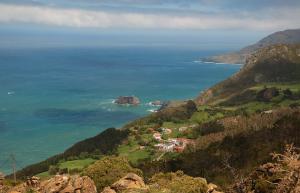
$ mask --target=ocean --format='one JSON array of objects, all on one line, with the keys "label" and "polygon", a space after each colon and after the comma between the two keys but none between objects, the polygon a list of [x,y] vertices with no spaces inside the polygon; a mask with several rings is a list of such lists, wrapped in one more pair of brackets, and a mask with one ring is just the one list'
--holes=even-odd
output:
[{"label": "ocean", "polygon": [[[164,47],[124,47],[78,48],[63,47],[59,48],[12,48],[0,50],[0,171],[7,174],[11,172],[10,163],[10,155],[14,154],[18,170],[25,166],[45,159],[64,150],[80,140],[96,135],[108,127],[120,127],[125,123],[151,113],[155,108],[147,103],[157,100],[177,100],[194,98],[203,90],[228,77],[240,69],[241,65],[231,65],[200,62],[199,58],[219,53],[222,51],[206,51],[202,49],[196,49]],[[111,103],[115,98],[132,94],[141,100],[141,106],[121,106]]]}]

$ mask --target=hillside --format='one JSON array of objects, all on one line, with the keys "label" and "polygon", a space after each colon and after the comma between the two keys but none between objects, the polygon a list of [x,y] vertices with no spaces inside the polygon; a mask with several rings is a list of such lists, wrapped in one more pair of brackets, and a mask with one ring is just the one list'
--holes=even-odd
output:
[{"label": "hillside", "polygon": [[[300,118],[300,45],[290,45],[280,44],[263,48],[251,55],[242,69],[230,78],[214,86],[206,91],[194,101],[190,100],[163,108],[158,112],[128,123],[121,129],[108,129],[96,136],[78,143],[61,154],[52,157],[44,161],[25,168],[16,174],[24,180],[27,176],[37,175],[43,178],[54,178],[56,173],[63,174],[82,174],[88,176],[94,181],[100,193],[104,189],[115,191],[119,180],[130,180],[127,174],[133,172],[144,178],[146,183],[146,192],[178,192],[182,193],[199,192],[205,192],[209,187],[207,181],[217,185],[227,192],[240,192],[230,188],[252,173],[255,173],[257,167],[273,160],[269,154],[274,152],[283,153],[286,144],[293,144],[300,148],[300,134],[299,130]],[[259,190],[269,186],[257,182],[257,187],[247,187],[247,190]],[[256,179],[251,175],[247,180]],[[198,190],[200,184],[204,186]]]},{"label": "hillside", "polygon": [[231,53],[215,56],[208,58],[208,60],[216,62],[235,64],[243,64],[246,62],[246,58],[256,51],[262,48],[277,44],[295,44],[300,43],[300,29],[290,29],[292,30],[288,30],[276,32],[266,37],[254,44],[246,47],[237,52]]},{"label": "hillside", "polygon": [[237,73],[231,77],[207,90],[196,99],[197,104],[217,103],[228,99],[242,93],[245,89],[258,84],[271,83],[296,82],[300,81],[300,45],[286,45],[283,44],[279,45],[275,45],[260,49],[249,57],[246,62],[243,68]]}]

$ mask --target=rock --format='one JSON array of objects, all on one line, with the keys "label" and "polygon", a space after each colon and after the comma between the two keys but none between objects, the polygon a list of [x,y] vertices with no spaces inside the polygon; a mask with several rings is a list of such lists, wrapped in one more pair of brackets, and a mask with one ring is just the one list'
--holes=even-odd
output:
[{"label": "rock", "polygon": [[113,189],[118,191],[116,192],[130,189],[142,189],[146,188],[146,186],[142,178],[137,175],[133,173],[130,173],[118,181],[114,183],[111,187]]},{"label": "rock", "polygon": [[68,184],[70,180],[70,177],[65,175],[56,175],[56,176],[48,180],[43,182],[41,185],[41,193],[54,193],[59,192],[65,188]]},{"label": "rock", "polygon": [[128,193],[130,192],[134,192],[138,191],[139,192],[148,190],[148,188],[141,177],[133,173],[128,173],[127,175],[116,182],[110,187],[106,187],[102,192],[103,193],[109,193],[124,192]]},{"label": "rock", "polygon": [[27,186],[35,188],[39,186],[40,184],[40,178],[38,177],[32,176],[34,177],[28,178],[27,179],[26,184]]},{"label": "rock", "polygon": [[[76,178],[76,180],[74,182],[75,193],[95,193],[97,192],[96,187],[92,179],[86,176],[82,176],[84,177]],[[78,191],[79,190],[81,191]]]},{"label": "rock", "polygon": [[117,192],[109,187],[108,187],[104,188],[104,190],[100,193],[115,193]]},{"label": "rock", "polygon": [[158,101],[154,101],[150,102],[151,105],[156,106],[161,106],[165,103],[164,102],[157,100]]},{"label": "rock", "polygon": [[223,193],[219,191],[218,190],[218,186],[214,184],[210,183],[209,183],[207,187],[208,187],[207,193]]},{"label": "rock", "polygon": [[140,103],[140,101],[137,97],[133,96],[121,96],[117,98],[118,99],[114,101],[116,102],[114,103],[123,105],[126,104],[135,105],[139,105]]},{"label": "rock", "polygon": [[97,193],[97,191],[94,183],[89,177],[85,176],[81,177],[76,175],[77,176],[61,175],[56,175],[56,176],[48,180],[42,182],[41,183],[39,178],[35,177],[28,178],[26,182],[13,188],[8,192],[11,193],[15,192],[20,193],[27,193],[29,189],[35,191],[33,192],[42,193]]}]

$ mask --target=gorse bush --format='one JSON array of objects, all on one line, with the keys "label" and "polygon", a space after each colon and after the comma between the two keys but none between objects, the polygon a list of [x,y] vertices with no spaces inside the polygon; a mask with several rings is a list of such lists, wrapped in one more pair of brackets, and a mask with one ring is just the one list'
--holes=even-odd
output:
[{"label": "gorse bush", "polygon": [[122,157],[111,156],[107,156],[96,162],[85,169],[84,168],[83,175],[84,175],[88,176],[93,179],[97,188],[98,192],[101,192],[105,187],[109,186],[129,173],[135,173],[140,176],[142,176],[142,171],[138,169],[136,169],[132,167],[131,166],[126,158]]},{"label": "gorse bush", "polygon": [[207,191],[207,183],[205,179],[201,178],[194,178],[190,176],[185,175],[182,171],[178,171],[175,173],[159,173],[154,175],[150,180],[150,192],[153,193],[161,192],[174,193],[206,193]]}]

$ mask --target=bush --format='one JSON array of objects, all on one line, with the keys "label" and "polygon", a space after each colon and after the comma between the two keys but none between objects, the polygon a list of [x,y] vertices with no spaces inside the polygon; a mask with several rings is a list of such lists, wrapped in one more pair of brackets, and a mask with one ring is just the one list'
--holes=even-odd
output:
[{"label": "bush", "polygon": [[59,170],[59,174],[68,174],[69,172],[68,168],[60,168]]},{"label": "bush", "polygon": [[59,171],[59,167],[55,165],[56,166],[52,165],[50,166],[48,171],[50,175],[56,175]]},{"label": "bush", "polygon": [[206,193],[207,191],[207,183],[205,179],[201,178],[194,178],[190,176],[185,175],[182,171],[178,171],[175,173],[165,173],[167,174],[161,173],[156,174],[151,178],[150,182],[152,186],[150,184],[150,192],[154,192],[152,193],[158,192],[158,190],[169,190],[165,192],[180,193],[184,193],[182,192],[189,193]]},{"label": "bush", "polygon": [[111,156],[107,156],[96,162],[85,169],[84,168],[83,175],[85,175],[91,177],[94,181],[97,188],[98,192],[101,192],[105,187],[109,186],[126,175],[128,173],[136,173],[136,174],[141,176],[142,174],[141,170],[133,168],[131,166],[126,158],[122,157]]}]

